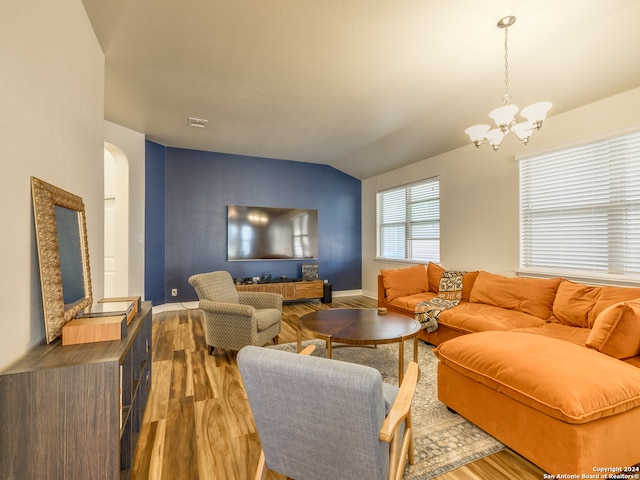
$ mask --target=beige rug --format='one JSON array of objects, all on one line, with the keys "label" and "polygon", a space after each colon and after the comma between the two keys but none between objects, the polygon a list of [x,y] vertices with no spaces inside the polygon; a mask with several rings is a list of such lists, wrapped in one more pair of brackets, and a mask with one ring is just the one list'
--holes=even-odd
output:
[{"label": "beige rug", "polygon": [[[414,428],[415,464],[406,468],[404,480],[422,480],[432,478],[491,454],[504,449],[504,445],[460,416],[449,411],[437,398],[437,359],[432,352],[432,346],[419,341],[419,362],[421,373],[412,405],[413,424]],[[333,358],[340,360],[372,366],[380,371],[384,381],[397,385],[398,365],[398,344],[381,345],[374,349],[357,347],[333,348]],[[316,344],[315,356],[327,356],[323,340],[303,341],[303,346],[312,343]],[[413,342],[405,342],[405,362],[413,358]],[[295,343],[277,345],[273,348],[295,352],[297,347]]]}]

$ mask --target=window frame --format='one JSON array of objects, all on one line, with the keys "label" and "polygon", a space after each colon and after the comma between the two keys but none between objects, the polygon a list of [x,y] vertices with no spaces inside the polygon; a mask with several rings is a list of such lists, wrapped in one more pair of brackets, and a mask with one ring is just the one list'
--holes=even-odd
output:
[{"label": "window frame", "polygon": [[[608,284],[637,284],[640,279],[640,240],[635,240],[640,234],[640,209],[640,130],[636,128],[603,136],[578,143],[517,158],[519,165],[519,274],[534,276],[562,276],[572,280]],[[625,257],[623,265],[611,259]],[[556,227],[550,218],[557,214]],[[636,180],[624,182],[619,180],[629,178]],[[555,185],[555,197],[550,185]],[[537,168],[537,172],[528,171]],[[573,239],[566,243],[568,237]]]},{"label": "window frame", "polygon": [[[440,262],[441,245],[440,216],[440,176],[436,175],[425,179],[377,191],[376,196],[376,260],[413,263]],[[399,193],[404,196],[403,204],[403,212],[395,211],[391,214],[400,215],[404,218],[386,222],[381,218],[384,214],[382,210],[384,199],[395,193]],[[389,249],[385,251],[384,241],[386,230],[394,226],[402,230],[401,237],[401,242],[396,241],[396,249],[402,243],[403,256],[388,256]],[[435,189],[435,195],[416,197],[419,188]],[[423,231],[437,231],[437,236],[431,235],[418,235],[419,228],[423,226]],[[424,250],[430,250],[429,256],[421,256],[420,241]],[[416,212],[422,207],[422,215],[416,219]],[[437,216],[430,215],[435,209]],[[427,204],[436,202],[436,207]]]}]

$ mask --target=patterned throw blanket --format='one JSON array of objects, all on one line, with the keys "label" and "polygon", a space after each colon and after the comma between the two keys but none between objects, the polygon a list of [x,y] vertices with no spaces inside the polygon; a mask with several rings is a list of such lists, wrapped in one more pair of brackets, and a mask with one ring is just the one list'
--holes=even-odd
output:
[{"label": "patterned throw blanket", "polygon": [[442,276],[439,285],[439,292],[437,296],[428,301],[418,303],[415,308],[414,316],[421,324],[423,329],[425,329],[430,333],[435,331],[438,327],[438,319],[441,313],[459,304],[462,297],[462,293],[463,279],[465,272],[461,271],[445,271]]}]

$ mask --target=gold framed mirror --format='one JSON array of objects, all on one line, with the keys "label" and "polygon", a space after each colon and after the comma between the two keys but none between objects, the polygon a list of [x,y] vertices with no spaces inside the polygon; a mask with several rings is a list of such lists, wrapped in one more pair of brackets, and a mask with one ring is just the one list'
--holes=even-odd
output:
[{"label": "gold framed mirror", "polygon": [[85,209],[82,198],[32,176],[31,178],[33,208],[42,295],[46,340],[48,344],[59,337],[65,324],[76,317],[78,313],[92,304],[92,294]]}]

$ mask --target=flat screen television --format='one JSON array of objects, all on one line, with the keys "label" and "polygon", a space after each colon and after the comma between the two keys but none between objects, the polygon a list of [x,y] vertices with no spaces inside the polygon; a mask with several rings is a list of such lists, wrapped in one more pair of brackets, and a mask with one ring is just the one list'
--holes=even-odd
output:
[{"label": "flat screen television", "polygon": [[227,213],[228,218],[227,227],[227,257],[228,261],[253,260],[305,260],[318,259],[318,211],[313,209],[285,208],[229,205]]}]

